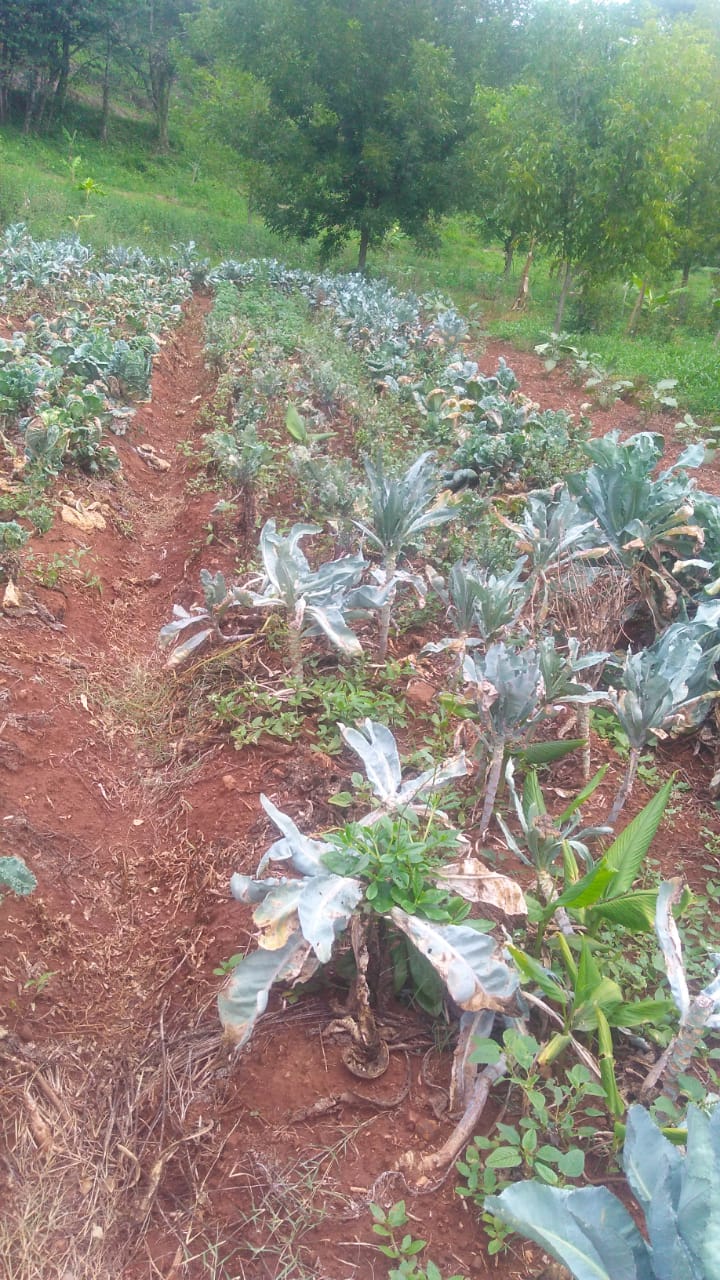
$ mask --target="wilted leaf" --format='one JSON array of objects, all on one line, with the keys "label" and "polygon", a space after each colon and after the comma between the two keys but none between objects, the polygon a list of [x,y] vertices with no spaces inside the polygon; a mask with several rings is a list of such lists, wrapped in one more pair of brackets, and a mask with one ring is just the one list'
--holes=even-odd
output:
[{"label": "wilted leaf", "polygon": [[274,983],[281,980],[293,981],[302,971],[311,951],[310,946],[299,933],[292,936],[280,950],[266,950],[261,948],[245,957],[234,969],[224,984],[218,996],[219,1016],[226,1034],[239,1049],[249,1039],[256,1020],[266,1009],[271,988]]},{"label": "wilted leaf", "polygon": [[527,916],[527,907],[522,889],[516,881],[493,871],[478,859],[470,855],[460,862],[449,864],[444,867],[438,882],[441,887],[464,898],[468,901],[490,905],[508,916]]},{"label": "wilted leaf", "polygon": [[411,941],[433,966],[444,982],[450,994],[461,1008],[472,1011],[483,1009],[503,1010],[519,985],[517,972],[502,960],[497,943],[492,937],[480,933],[466,925],[438,925],[407,914],[399,908],[394,908],[390,914],[393,922]]}]

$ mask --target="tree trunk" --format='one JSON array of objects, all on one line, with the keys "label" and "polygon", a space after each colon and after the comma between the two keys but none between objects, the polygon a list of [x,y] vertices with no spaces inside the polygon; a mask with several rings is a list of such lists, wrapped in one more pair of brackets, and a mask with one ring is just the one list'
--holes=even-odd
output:
[{"label": "tree trunk", "polygon": [[361,229],[359,250],[357,271],[364,275],[366,271],[367,254],[369,245],[370,234],[369,229],[365,224]]},{"label": "tree trunk", "polygon": [[70,74],[70,38],[66,33],[63,37],[60,67],[54,93],[52,115],[55,120],[61,119],[64,113]]},{"label": "tree trunk", "polygon": [[624,334],[629,335],[633,334],[643,305],[646,289],[646,283],[643,278],[639,291],[638,296],[632,310]]},{"label": "tree trunk", "polygon": [[40,84],[40,70],[36,69],[33,74],[28,90],[23,126],[23,135],[29,135],[33,123]]},{"label": "tree trunk", "polygon": [[104,145],[108,141],[110,106],[110,78],[111,56],[111,34],[109,29],[107,33],[102,85],[102,112],[101,119],[100,140]]},{"label": "tree trunk", "polygon": [[168,120],[170,96],[173,78],[173,72],[168,60],[161,54],[150,54],[150,78],[152,99],[156,122],[158,151],[164,153],[169,150]]},{"label": "tree trunk", "polygon": [[0,125],[7,123],[9,107],[9,94],[11,67],[11,57],[7,45],[5,44],[0,46]]},{"label": "tree trunk", "polygon": [[512,270],[514,255],[515,244],[513,236],[508,236],[504,243],[504,279],[509,280]]},{"label": "tree trunk", "polygon": [[566,304],[572,280],[572,267],[570,261],[566,260],[564,264],[562,283],[557,306],[554,328],[556,333],[561,333]]},{"label": "tree trunk", "polygon": [[511,310],[519,311],[526,309],[529,298],[529,284],[530,272],[534,256],[534,240],[532,240],[529,247],[524,266],[517,296]]}]

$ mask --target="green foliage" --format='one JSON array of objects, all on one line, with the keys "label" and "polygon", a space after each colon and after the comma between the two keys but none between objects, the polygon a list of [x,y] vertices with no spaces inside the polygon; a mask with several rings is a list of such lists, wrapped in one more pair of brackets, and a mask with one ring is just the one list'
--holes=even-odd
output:
[{"label": "green foliage", "polygon": [[715,1191],[720,1173],[718,1156],[719,1108],[709,1118],[694,1107],[689,1108],[686,1151],[684,1155],[661,1134],[645,1110],[637,1104],[629,1110],[622,1164],[630,1187],[644,1216],[647,1239],[643,1236],[627,1209],[604,1187],[559,1189],[532,1182],[519,1183],[485,1199],[485,1210],[542,1247],[570,1270],[578,1280],[615,1280],[621,1274],[632,1280],[674,1280],[680,1273],[692,1280],[705,1280],[716,1273],[717,1196]]},{"label": "green foliage", "polygon": [[[380,1252],[386,1257],[399,1264],[388,1271],[388,1280],[444,1280],[437,1266],[426,1258],[421,1266],[417,1261],[417,1256],[428,1246],[425,1240],[415,1238],[405,1231],[400,1237],[401,1229],[408,1225],[408,1217],[404,1201],[398,1201],[386,1211],[379,1204],[371,1203],[369,1207],[373,1218],[373,1232],[387,1242],[378,1246]],[[463,1276],[456,1274],[447,1280],[464,1280]]]},{"label": "green foliage", "polygon": [[459,923],[469,913],[469,903],[436,885],[443,863],[458,854],[458,835],[433,822],[432,814],[421,829],[415,817],[382,817],[370,827],[353,822],[329,835],[330,850],[323,855],[323,862],[330,871],[340,875],[353,875],[366,882],[364,896],[371,909],[382,915],[390,912],[395,905],[409,913],[442,923]]},{"label": "green foliage", "polygon": [[[255,905],[254,919],[260,930],[260,948],[234,969],[220,995],[220,1014],[227,1031],[241,1045],[250,1036],[256,1018],[266,1007],[269,991],[274,981],[308,976],[330,960],[337,937],[350,930],[361,977],[367,966],[367,943],[358,944],[357,932],[369,915],[379,913],[428,960],[460,1008],[477,1008],[488,983],[495,999],[508,1000],[516,986],[515,975],[501,959],[494,941],[467,924],[439,923],[395,905],[397,897],[441,913],[444,920],[456,913],[447,894],[428,885],[429,868],[440,843],[436,833],[431,837],[429,855],[402,820],[425,796],[464,771],[464,761],[458,758],[404,782],[395,740],[385,726],[367,720],[361,732],[342,726],[343,737],[363,761],[371,787],[382,807],[362,823],[345,828],[339,844],[331,835],[317,840],[303,836],[291,818],[262,797],[263,807],[282,834],[259,862],[258,877],[269,861],[289,862],[297,876],[261,879],[235,875],[230,884],[235,897]],[[368,837],[367,829],[386,819],[383,836]],[[334,873],[327,865],[327,858],[341,860],[343,871]]]},{"label": "green foliage", "polygon": [[485,1197],[496,1193],[508,1185],[511,1169],[536,1178],[545,1185],[560,1186],[583,1177],[586,1156],[578,1141],[594,1139],[605,1112],[603,1088],[584,1064],[575,1064],[563,1074],[548,1080],[538,1060],[540,1045],[533,1037],[509,1027],[503,1034],[502,1041],[475,1039],[472,1060],[483,1065],[498,1061],[502,1052],[506,1060],[508,1093],[504,1109],[504,1119],[496,1125],[491,1135],[474,1137],[455,1167],[463,1180],[456,1188],[458,1194],[478,1205],[488,1241],[487,1250],[491,1257],[503,1248],[507,1231],[503,1231],[500,1220],[484,1208]]},{"label": "green foliage", "polygon": [[210,76],[214,89],[212,111],[214,129],[252,163],[253,195],[271,228],[307,239],[319,236],[325,254],[338,249],[354,231],[361,236],[360,269],[364,269],[368,243],[378,244],[395,224],[419,238],[451,201],[450,160],[460,138],[461,121],[470,86],[457,76],[450,50],[439,42],[433,4],[396,0],[383,11],[363,0],[349,19],[343,4],[310,4],[300,14],[275,0],[270,4],[246,3],[241,14],[230,4],[217,7],[214,24],[201,23],[204,58],[209,40],[215,55]]},{"label": "green foliage", "polygon": [[34,875],[29,869],[22,858],[15,856],[9,857],[0,857],[0,889],[5,889],[19,896],[26,896],[32,893],[37,886],[37,881]]}]

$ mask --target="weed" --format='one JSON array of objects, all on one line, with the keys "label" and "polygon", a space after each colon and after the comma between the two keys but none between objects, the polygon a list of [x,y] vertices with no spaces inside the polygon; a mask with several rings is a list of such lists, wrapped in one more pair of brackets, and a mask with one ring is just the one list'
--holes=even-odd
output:
[{"label": "weed", "polygon": [[[386,1257],[400,1265],[391,1267],[388,1273],[388,1280],[443,1280],[440,1270],[432,1260],[424,1259],[422,1265],[417,1262],[418,1255],[427,1247],[427,1241],[414,1237],[408,1232],[402,1230],[408,1225],[408,1216],[404,1201],[398,1201],[386,1211],[379,1204],[370,1203],[370,1210],[374,1221],[373,1232],[387,1242],[378,1246],[379,1251]],[[460,1274],[456,1274],[448,1280],[465,1280]]]},{"label": "weed", "polygon": [[604,1090],[583,1064],[576,1064],[568,1070],[563,1078],[545,1079],[537,1062],[540,1046],[533,1036],[509,1028],[504,1034],[502,1048],[495,1040],[477,1040],[472,1059],[481,1064],[497,1062],[503,1051],[508,1065],[508,1105],[513,1123],[499,1122],[491,1136],[476,1135],[456,1168],[464,1181],[455,1190],[478,1205],[488,1241],[488,1254],[501,1252],[510,1231],[482,1208],[485,1195],[494,1194],[519,1176],[517,1171],[508,1177],[509,1170],[519,1171],[546,1184],[558,1186],[582,1178],[586,1157],[577,1139],[598,1140],[598,1121],[605,1117],[605,1108],[597,1103],[604,1098]]}]

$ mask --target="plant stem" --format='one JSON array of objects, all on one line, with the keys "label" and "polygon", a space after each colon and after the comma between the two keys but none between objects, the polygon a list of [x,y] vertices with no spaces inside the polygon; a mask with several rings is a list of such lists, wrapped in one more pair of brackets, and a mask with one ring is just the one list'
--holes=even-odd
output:
[{"label": "plant stem", "polygon": [[484,840],[489,826],[500,781],[506,741],[505,735],[496,740],[492,753],[486,783],[486,789],[480,825],[480,838]]},{"label": "plant stem", "polygon": [[288,624],[288,651],[293,679],[298,685],[302,684],[303,674],[302,642],[300,626],[291,618]]},{"label": "plant stem", "polygon": [[591,774],[591,759],[590,728],[591,720],[589,704],[578,704],[577,709],[577,716],[578,736],[585,740],[585,744],[582,749],[582,777],[584,782],[589,782]]},{"label": "plant stem", "polygon": [[474,1085],[465,1111],[455,1128],[442,1146],[436,1152],[420,1156],[414,1151],[405,1152],[398,1163],[399,1168],[410,1175],[415,1183],[420,1186],[427,1184],[430,1175],[443,1169],[450,1164],[472,1137],[486,1103],[492,1085],[507,1073],[507,1064],[505,1056],[501,1055],[497,1063],[488,1066],[480,1073]]},{"label": "plant stem", "polygon": [[613,828],[627,800],[631,795],[636,776],[640,753],[640,748],[631,746],[626,774],[618,791],[607,820],[608,825]]},{"label": "plant stem", "polygon": [[685,1019],[678,1032],[647,1076],[641,1088],[641,1096],[648,1093],[660,1082],[662,1086],[662,1095],[672,1101],[676,1100],[678,1092],[678,1076],[689,1073],[695,1052],[706,1028],[707,1019],[714,1010],[714,1002],[702,993],[692,999]]},{"label": "plant stem", "polygon": [[[380,612],[379,623],[378,658],[381,663],[385,660],[387,652],[390,621],[395,595],[394,588],[390,593]],[[388,555],[384,563],[385,581],[386,585],[394,574],[396,566],[396,556]]]}]

